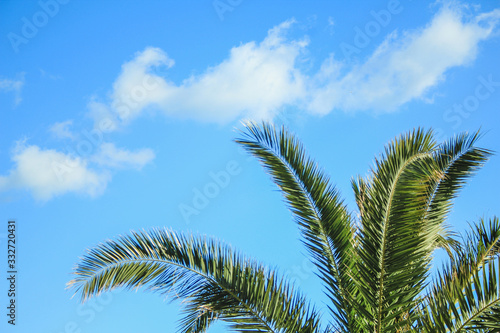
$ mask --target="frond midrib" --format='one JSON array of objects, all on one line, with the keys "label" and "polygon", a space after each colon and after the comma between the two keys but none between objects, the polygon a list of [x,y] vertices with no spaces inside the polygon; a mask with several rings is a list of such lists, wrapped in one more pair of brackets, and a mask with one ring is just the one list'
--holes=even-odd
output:
[{"label": "frond midrib", "polygon": [[[476,312],[475,315],[472,315],[461,325],[460,326],[456,332],[459,332],[464,328],[475,318],[479,316],[486,311],[487,308],[495,304],[496,303],[500,302],[500,295],[497,295],[497,298],[493,301],[488,303]],[[476,267],[477,270],[481,269],[481,268],[492,250],[495,246],[500,240],[500,234],[491,244],[484,253],[484,255],[480,256],[480,260],[478,260]]]},{"label": "frond midrib", "polygon": [[490,307],[494,305],[499,302],[500,302],[500,297],[498,297],[493,300],[494,301],[488,302],[483,306],[475,311],[475,314],[470,316],[469,317],[464,323],[462,323],[455,332],[457,333],[462,331],[463,328],[464,330],[466,326],[476,318],[485,312]]},{"label": "frond midrib", "polygon": [[377,317],[378,323],[378,327],[376,332],[382,332],[382,311],[383,299],[382,294],[384,283],[385,261],[385,257],[387,236],[389,225],[389,217],[392,205],[394,195],[400,178],[403,172],[409,164],[419,159],[429,156],[432,153],[428,152],[416,154],[403,163],[396,174],[396,176],[392,184],[388,202],[387,206],[385,210],[385,214],[383,224],[384,226],[382,236],[382,251],[380,259],[380,276],[379,281],[378,304],[378,312]]},{"label": "frond midrib", "polygon": [[496,238],[484,253],[484,255],[479,257],[482,259],[478,260],[477,270],[478,269],[479,269],[483,266],[486,259],[490,254],[490,253],[496,245],[500,240],[500,233],[498,237],[496,237]]}]

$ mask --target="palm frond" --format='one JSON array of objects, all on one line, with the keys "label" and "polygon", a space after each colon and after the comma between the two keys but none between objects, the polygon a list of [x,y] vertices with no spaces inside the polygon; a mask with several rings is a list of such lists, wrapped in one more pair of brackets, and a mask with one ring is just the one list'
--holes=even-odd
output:
[{"label": "palm frond", "polygon": [[441,226],[441,231],[437,236],[437,245],[447,251],[452,259],[453,257],[452,253],[460,250],[458,241],[455,238],[456,234],[449,230],[449,226],[445,224],[446,219],[452,206],[452,201],[469,178],[474,175],[477,170],[484,165],[491,153],[491,151],[473,146],[480,137],[479,131],[471,135],[463,133],[455,137],[440,145],[434,154],[434,159],[437,163],[435,172],[438,176],[430,186],[431,192],[427,204],[426,223]]},{"label": "palm frond", "polygon": [[204,332],[213,320],[219,319],[229,323],[231,328],[239,332],[317,332],[319,328],[319,315],[306,301],[272,271],[267,270],[253,262],[245,259],[233,252],[230,248],[215,241],[192,237],[188,238],[163,229],[157,229],[147,232],[140,232],[108,241],[88,251],[74,270],[75,278],[67,284],[80,293],[83,300],[115,288],[143,288],[184,300],[186,304],[183,332]]},{"label": "palm frond", "polygon": [[331,310],[339,325],[347,331],[357,332],[355,316],[363,309],[356,306],[357,291],[353,279],[356,257],[353,246],[354,236],[354,230],[351,216],[347,211],[335,187],[330,184],[328,178],[318,167],[314,161],[307,157],[302,146],[295,137],[283,128],[279,130],[265,123],[260,126],[253,123],[247,123],[245,135],[236,141],[252,154],[258,158],[281,190],[302,232],[305,244],[318,268],[320,277],[324,282],[334,306]]},{"label": "palm frond", "polygon": [[427,298],[427,303],[423,310],[424,315],[420,322],[427,332],[467,332],[471,331],[484,332],[498,332],[500,328],[500,246],[500,223],[498,218],[493,218],[487,224],[483,219],[476,225],[473,232],[469,233],[463,250],[456,255],[456,259],[440,274],[433,289]]},{"label": "palm frond", "polygon": [[365,299],[371,317],[367,318],[365,330],[377,332],[396,332],[413,321],[417,298],[425,286],[431,253],[435,246],[435,237],[429,239],[428,235],[438,235],[441,225],[435,224],[423,223],[426,212],[426,204],[431,186],[437,177],[433,152],[436,146],[432,138],[432,132],[418,129],[390,143],[381,158],[376,160],[370,179],[353,181],[353,186],[361,217],[360,242],[361,240],[359,269],[361,282],[360,289]]}]

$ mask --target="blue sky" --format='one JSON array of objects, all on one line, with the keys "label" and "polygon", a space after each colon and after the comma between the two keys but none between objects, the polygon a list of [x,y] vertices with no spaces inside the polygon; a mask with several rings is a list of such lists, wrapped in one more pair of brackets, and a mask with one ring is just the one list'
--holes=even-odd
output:
[{"label": "blue sky", "polygon": [[[82,306],[65,287],[74,264],[87,248],[109,238],[143,228],[164,226],[180,232],[212,235],[286,274],[321,308],[327,300],[307,258],[296,227],[277,189],[256,161],[245,154],[232,142],[243,119],[266,120],[287,126],[300,137],[309,152],[330,176],[354,211],[350,179],[359,174],[365,176],[385,144],[399,134],[420,126],[434,129],[440,141],[460,132],[482,130],[481,147],[500,151],[500,65],[500,4],[496,1],[466,2],[375,1],[327,2],[219,0],[213,1],[78,1],[74,0],[0,1],[0,213],[1,271],[6,272],[5,240],[8,219],[16,219],[18,230],[18,317],[15,329],[6,323],[5,314],[7,282],[3,277],[0,283],[1,332],[175,332],[181,303],[143,292],[113,292]],[[462,192],[449,219],[458,232],[480,217],[499,215],[500,160],[496,154]],[[210,332],[226,332],[224,325],[216,325]]]}]

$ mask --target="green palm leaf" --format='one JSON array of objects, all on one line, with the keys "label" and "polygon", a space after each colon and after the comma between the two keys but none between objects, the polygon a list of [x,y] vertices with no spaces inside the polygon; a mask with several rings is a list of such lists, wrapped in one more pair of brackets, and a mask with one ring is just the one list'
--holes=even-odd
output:
[{"label": "green palm leaf", "polygon": [[284,129],[277,130],[270,125],[264,124],[260,127],[252,123],[246,123],[247,134],[235,141],[241,145],[260,160],[282,192],[302,231],[304,242],[313,258],[327,289],[334,306],[332,312],[341,327],[347,331],[357,331],[355,317],[357,312],[362,311],[355,301],[357,290],[352,277],[354,273],[356,257],[353,246],[355,229],[352,224],[352,219],[339,196],[337,190],[329,183],[328,178],[305,153],[303,148],[296,138]]},{"label": "green palm leaf", "polygon": [[153,230],[122,237],[115,241],[108,241],[89,251],[75,269],[75,278],[67,284],[81,294],[83,300],[118,287],[135,288],[143,287],[176,298],[186,299],[186,316],[182,322],[183,332],[204,332],[213,320],[220,319],[229,323],[231,328],[240,332],[317,332],[319,319],[317,312],[309,306],[303,297],[299,295],[281,279],[277,278],[275,273],[237,255],[228,247],[207,239],[187,238],[166,230]]},{"label": "green palm leaf", "polygon": [[440,145],[434,155],[434,159],[437,164],[436,172],[438,175],[431,187],[431,194],[428,199],[426,220],[431,220],[433,224],[441,226],[442,230],[437,236],[438,245],[442,246],[451,256],[452,250],[459,250],[459,245],[457,241],[453,239],[454,233],[449,231],[449,226],[445,224],[447,217],[452,205],[452,200],[457,196],[458,192],[466,183],[467,179],[474,175],[477,170],[482,167],[492,152],[485,149],[475,147],[474,145],[480,137],[479,132],[469,135],[464,133]]},{"label": "green palm leaf", "polygon": [[499,269],[500,247],[500,223],[498,218],[492,218],[487,225],[483,219],[476,225],[473,233],[468,233],[464,249],[456,255],[456,259],[440,274],[437,282],[427,299],[428,303],[424,310],[425,314],[422,323],[427,332],[466,332],[470,331],[487,332],[498,332],[500,328],[500,273]]},{"label": "green palm leaf", "polygon": [[362,226],[359,237],[361,239],[359,268],[361,284],[360,291],[365,298],[368,309],[372,316],[367,318],[365,330],[380,332],[396,331],[400,330],[416,320],[419,312],[414,311],[420,300],[419,296],[425,288],[433,251],[438,247],[444,247],[451,256],[455,250],[459,250],[459,245],[445,223],[445,219],[450,209],[452,200],[468,178],[486,161],[490,151],[473,147],[478,138],[478,133],[471,136],[464,134],[439,146],[434,142],[431,131],[425,132],[419,129],[405,135],[389,144],[380,160],[376,160],[376,165],[369,179],[353,181],[353,187],[360,213]]},{"label": "green palm leaf", "polygon": [[428,195],[428,187],[434,176],[432,153],[435,146],[431,133],[417,130],[391,143],[380,160],[376,160],[376,166],[370,179],[355,186],[359,208],[361,217],[360,242],[360,261],[359,266],[361,291],[371,316],[366,318],[365,330],[377,332],[395,332],[407,325],[407,321],[412,321],[412,313],[417,297],[424,288],[428,270],[430,246],[424,232],[423,217],[425,213],[425,201]]}]

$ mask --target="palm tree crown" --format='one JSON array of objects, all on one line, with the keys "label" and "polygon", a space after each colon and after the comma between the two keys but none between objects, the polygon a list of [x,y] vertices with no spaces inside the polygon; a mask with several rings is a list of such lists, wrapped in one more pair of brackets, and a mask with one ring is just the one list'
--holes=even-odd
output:
[{"label": "palm tree crown", "polygon": [[[330,299],[331,322],[325,327],[318,311],[278,273],[240,255],[224,244],[204,237],[185,236],[166,229],[155,229],[136,233],[103,243],[88,251],[75,268],[73,280],[68,283],[85,300],[104,291],[119,287],[135,288],[142,286],[168,296],[185,299],[184,316],[180,325],[182,332],[205,332],[214,320],[226,321],[232,331],[244,332],[498,332],[500,328],[500,273],[499,269],[500,225],[498,218],[478,222],[460,242],[446,221],[453,200],[468,179],[485,163],[491,152],[474,146],[480,135],[462,134],[442,144],[435,143],[432,131],[414,130],[389,143],[366,179],[359,177],[352,181],[357,207],[354,213],[348,210],[338,192],[320,168],[307,156],[298,140],[284,128],[276,129],[272,125],[248,123],[238,143],[259,159],[281,191],[299,226],[305,244]],[[433,281],[429,276],[434,251],[439,248],[447,250],[450,260]]]}]

